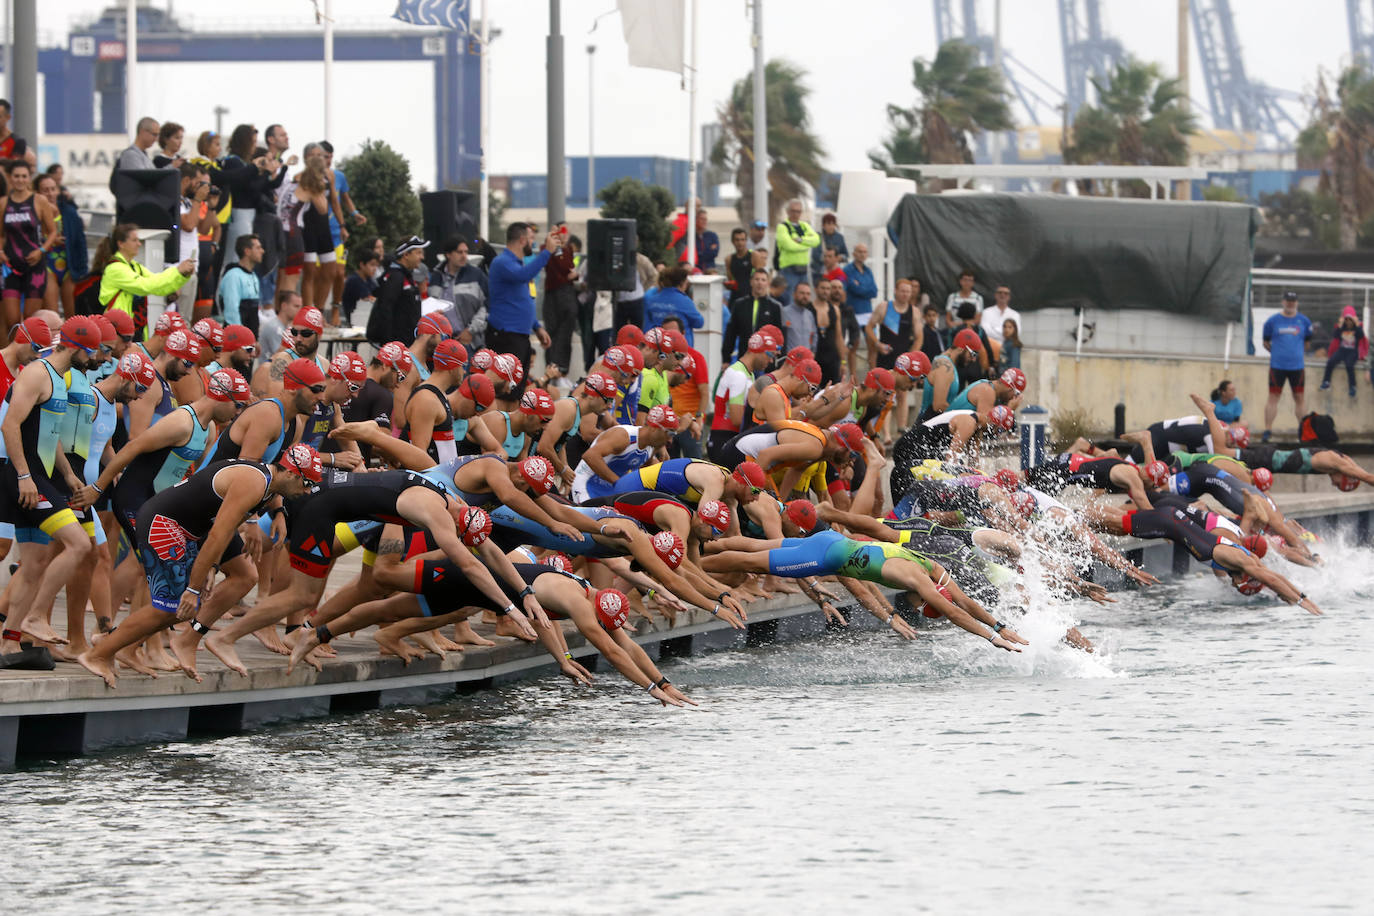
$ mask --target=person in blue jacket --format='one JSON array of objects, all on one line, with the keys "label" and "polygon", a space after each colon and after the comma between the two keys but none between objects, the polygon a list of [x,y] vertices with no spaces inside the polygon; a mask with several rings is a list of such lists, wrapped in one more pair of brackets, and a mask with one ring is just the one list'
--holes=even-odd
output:
[{"label": "person in blue jacket", "polygon": [[665,317],[680,317],[689,346],[694,346],[693,328],[703,328],[704,318],[691,298],[686,293],[689,284],[687,268],[679,265],[666,268],[660,274],[659,287],[649,292],[645,298],[645,329],[660,326]]}]

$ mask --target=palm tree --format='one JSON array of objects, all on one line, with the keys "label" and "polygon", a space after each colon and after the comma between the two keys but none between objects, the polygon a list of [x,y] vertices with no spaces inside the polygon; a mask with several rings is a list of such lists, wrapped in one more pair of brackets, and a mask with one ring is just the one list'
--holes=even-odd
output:
[{"label": "palm tree", "polygon": [[868,153],[873,167],[894,175],[901,174],[894,165],[915,162],[956,163],[973,162],[971,139],[984,132],[1007,130],[1013,126],[1006,89],[1001,76],[994,68],[978,64],[978,49],[959,41],[949,41],[940,46],[932,63],[916,57],[913,61],[913,85],[918,95],[918,104],[912,108],[888,105],[889,132],[880,149]]},{"label": "palm tree", "polygon": [[1150,165],[1166,166],[1186,164],[1189,155],[1188,138],[1197,132],[1197,119],[1184,105],[1184,96],[1179,80],[1163,77],[1158,65],[1129,58],[1117,64],[1105,83],[1095,77],[1091,80],[1098,97],[1097,105],[1083,105],[1077,112],[1070,135],[1064,138],[1063,154],[1066,162],[1082,164]]},{"label": "palm tree", "polygon": [[1374,142],[1374,76],[1362,68],[1352,66],[1344,71],[1337,80],[1334,100],[1324,76],[1319,75],[1316,105],[1312,120],[1300,134],[1297,143],[1300,160],[1321,164],[1320,190],[1335,197],[1339,206],[1339,237],[1341,250],[1355,250],[1360,225],[1374,210],[1374,177],[1366,154]]},{"label": "palm tree", "polygon": [[[765,91],[767,122],[766,146],[770,163],[767,175],[769,183],[768,213],[759,217],[770,223],[783,202],[802,195],[808,187],[816,188],[822,176],[825,151],[819,140],[811,131],[807,100],[811,92],[803,81],[807,73],[799,67],[784,60],[774,59],[767,63],[765,69]],[[741,195],[736,208],[741,220],[747,223],[753,219],[754,165],[753,73],[734,83],[729,99],[717,110],[722,133],[710,155],[711,165],[731,171]]]}]

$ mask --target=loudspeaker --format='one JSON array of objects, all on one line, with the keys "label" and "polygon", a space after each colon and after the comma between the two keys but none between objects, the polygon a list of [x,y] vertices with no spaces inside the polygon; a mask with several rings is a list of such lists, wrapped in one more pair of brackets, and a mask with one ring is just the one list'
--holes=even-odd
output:
[{"label": "loudspeaker", "polygon": [[165,263],[170,266],[181,262],[179,225],[181,175],[177,169],[152,169],[148,170],[118,170],[112,176],[110,186],[116,200],[116,223],[132,223],[143,229],[169,230],[170,235],[166,243]]},{"label": "loudspeaker", "polygon": [[431,269],[438,263],[440,246],[448,239],[454,236],[460,236],[468,242],[470,251],[475,251],[474,241],[479,231],[478,212],[479,199],[477,195],[468,191],[448,189],[421,194],[424,236],[431,244],[425,251],[425,262]]},{"label": "loudspeaker", "polygon": [[631,219],[593,219],[588,221],[587,256],[588,261],[587,278],[588,285],[597,290],[634,291],[636,283],[636,266],[637,232],[636,222]]}]

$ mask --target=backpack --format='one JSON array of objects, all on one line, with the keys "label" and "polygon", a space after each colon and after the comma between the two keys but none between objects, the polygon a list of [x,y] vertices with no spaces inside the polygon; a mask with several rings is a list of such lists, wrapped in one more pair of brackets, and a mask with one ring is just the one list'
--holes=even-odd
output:
[{"label": "backpack", "polygon": [[1339,442],[1333,418],[1329,415],[1312,412],[1301,419],[1299,431],[1299,438],[1302,443],[1320,443],[1327,446],[1331,446]]},{"label": "backpack", "polygon": [[101,274],[92,274],[77,282],[74,287],[74,305],[76,314],[88,316],[103,313],[104,309],[99,299]]}]

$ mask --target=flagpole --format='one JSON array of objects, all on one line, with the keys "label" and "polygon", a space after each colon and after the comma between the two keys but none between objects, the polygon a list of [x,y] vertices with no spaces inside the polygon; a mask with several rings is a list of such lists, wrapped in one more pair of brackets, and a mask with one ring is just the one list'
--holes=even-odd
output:
[{"label": "flagpole", "polygon": [[140,117],[136,110],[137,105],[136,82],[138,58],[137,53],[137,0],[127,0],[126,9],[126,85],[125,89],[126,131],[130,137],[136,137],[137,133],[136,127]]},{"label": "flagpole", "polygon": [[481,67],[479,94],[479,232],[481,238],[489,243],[489,198],[488,157],[491,75],[487,0],[482,0],[481,9],[480,43]]},{"label": "flagpole", "polygon": [[762,15],[762,0],[752,0],[754,16],[753,24],[754,70],[753,103],[753,128],[754,219],[762,220],[767,224],[772,223],[768,204],[767,153],[767,122],[765,68]]},{"label": "flagpole", "polygon": [[696,267],[696,222],[698,137],[697,136],[697,75],[698,14],[699,0],[691,0],[692,6],[691,44],[689,70],[690,87],[689,94],[689,155],[688,172],[689,178],[687,208],[687,263],[689,271]]},{"label": "flagpole", "polygon": [[549,0],[549,33],[546,44],[547,78],[547,189],[548,231],[552,231],[556,224],[564,221],[565,212],[564,83],[563,38],[561,31],[561,0]]},{"label": "flagpole", "polygon": [[333,143],[335,139],[332,127],[333,121],[332,117],[334,54],[334,21],[332,8],[333,0],[324,0],[324,25],[323,74],[324,80],[323,93],[324,137]]}]

